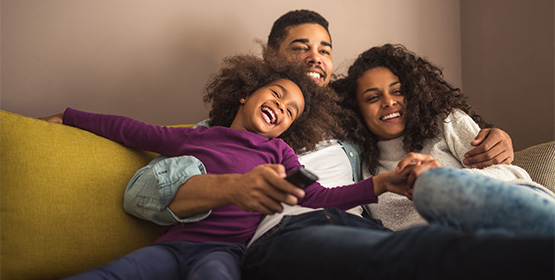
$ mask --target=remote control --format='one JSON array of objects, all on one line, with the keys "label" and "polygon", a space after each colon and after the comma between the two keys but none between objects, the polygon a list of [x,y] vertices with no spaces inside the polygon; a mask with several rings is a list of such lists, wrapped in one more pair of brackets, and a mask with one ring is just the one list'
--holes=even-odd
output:
[{"label": "remote control", "polygon": [[296,186],[303,189],[309,186],[318,180],[318,177],[314,174],[302,167],[299,167],[298,169],[289,173],[285,179],[287,180]]}]

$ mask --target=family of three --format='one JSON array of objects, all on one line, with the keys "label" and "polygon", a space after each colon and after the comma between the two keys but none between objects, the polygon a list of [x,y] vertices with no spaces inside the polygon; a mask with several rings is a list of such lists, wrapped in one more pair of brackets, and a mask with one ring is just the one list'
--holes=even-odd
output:
[{"label": "family of three", "polygon": [[[231,57],[208,86],[204,100],[211,105],[210,119],[193,128],[151,126],[125,117],[87,113],[68,108],[65,112],[45,119],[82,128],[119,142],[163,155],[135,174],[126,190],[124,206],[129,213],[165,226],[154,245],[133,252],[101,267],[70,277],[76,279],[461,279],[479,275],[494,279],[548,276],[553,273],[553,256],[555,199],[552,194],[532,182],[522,169],[510,165],[513,149],[505,144],[511,140],[500,130],[487,130],[478,136],[478,148],[472,149],[471,142],[480,131],[474,120],[481,120],[470,111],[461,92],[444,81],[438,69],[400,46],[387,45],[370,49],[357,58],[346,76],[330,83],[333,67],[331,58],[332,46],[327,21],[316,12],[300,10],[286,13],[274,23],[263,58],[244,56]],[[396,231],[383,226],[372,208],[388,192],[404,197],[403,212],[420,212],[429,224]],[[320,181],[302,190],[284,180],[285,175],[302,165],[318,174]],[[484,168],[492,162],[508,163],[481,169],[471,169],[468,163]],[[382,212],[384,221],[395,219],[395,213]]]}]

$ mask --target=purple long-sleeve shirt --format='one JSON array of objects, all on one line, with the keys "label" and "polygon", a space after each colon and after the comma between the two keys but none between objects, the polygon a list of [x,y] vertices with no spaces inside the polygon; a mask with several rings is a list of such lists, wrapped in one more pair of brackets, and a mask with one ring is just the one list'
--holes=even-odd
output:
[{"label": "purple long-sleeve shirt", "polygon": [[[294,151],[282,140],[278,138],[269,139],[251,132],[222,127],[202,127],[194,128],[155,126],[121,116],[88,113],[69,108],[65,112],[63,120],[64,124],[81,128],[125,145],[169,156],[194,155],[205,165],[208,174],[246,173],[258,165],[271,163],[284,165],[287,173],[301,166]],[[156,241],[229,242],[239,243],[248,241],[253,235],[263,215],[259,213],[242,211],[238,206],[231,205],[214,209],[209,217],[198,222],[190,223],[182,223],[162,229]],[[306,196],[299,200],[299,204],[306,207],[316,208],[336,207],[343,210],[349,209],[358,205],[377,202],[372,180],[368,179],[352,185],[334,188],[326,188],[317,183],[305,188]]]}]

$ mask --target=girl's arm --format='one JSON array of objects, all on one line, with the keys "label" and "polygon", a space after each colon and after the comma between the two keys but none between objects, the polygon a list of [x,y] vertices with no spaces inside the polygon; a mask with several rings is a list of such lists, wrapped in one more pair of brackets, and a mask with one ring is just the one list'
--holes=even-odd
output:
[{"label": "girl's arm", "polygon": [[[377,196],[385,192],[390,191],[398,193],[403,195],[410,196],[410,190],[406,182],[406,173],[400,174],[394,172],[390,172],[375,176],[351,185],[340,186],[332,188],[327,188],[321,185],[317,182],[309,186],[305,190],[305,196],[299,200],[299,204],[306,207],[315,208],[322,208],[333,207],[345,210],[361,205],[371,203],[375,203],[378,201]],[[285,153],[283,164],[288,173],[294,170],[300,166],[297,155],[294,154],[293,150],[289,148]]]},{"label": "girl's arm", "polygon": [[[185,141],[189,128],[178,127],[173,128],[151,125],[127,117],[112,115],[98,114],[79,111],[68,107],[62,116],[64,124],[80,128],[89,131],[98,135],[131,147],[154,152],[168,156],[177,156],[178,147]],[[59,114],[52,119],[56,121]]]}]

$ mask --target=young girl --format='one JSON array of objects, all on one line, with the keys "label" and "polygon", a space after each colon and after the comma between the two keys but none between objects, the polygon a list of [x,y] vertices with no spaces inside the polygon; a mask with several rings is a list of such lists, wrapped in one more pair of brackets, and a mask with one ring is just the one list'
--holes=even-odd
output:
[{"label": "young girl", "polygon": [[347,77],[336,81],[335,88],[345,96],[344,104],[359,115],[364,125],[353,124],[354,138],[361,148],[366,174],[375,174],[395,170],[413,170],[407,181],[411,183],[426,170],[444,166],[453,167],[458,169],[441,168],[422,174],[414,187],[413,202],[396,194],[383,194],[378,204],[368,205],[374,218],[381,219],[386,227],[396,230],[426,223],[415,210],[414,205],[428,222],[439,222],[470,231],[487,228],[498,228],[507,229],[515,233],[553,235],[555,230],[555,198],[551,192],[532,181],[526,171],[514,165],[496,165],[482,169],[473,169],[463,163],[464,154],[470,147],[468,143],[476,136],[480,129],[476,121],[484,126],[482,119],[471,111],[464,94],[444,80],[441,70],[424,59],[415,55],[402,46],[388,44],[381,47],[375,47],[361,54],[349,69]]},{"label": "young girl", "polygon": [[[125,117],[81,112],[70,108],[58,116],[65,124],[78,127],[132,147],[147,150],[168,156],[194,155],[203,162],[209,174],[245,173],[262,164],[282,164],[288,173],[301,166],[294,151],[302,148],[313,149],[323,136],[330,132],[340,136],[342,132],[330,114],[338,108],[335,95],[331,90],[316,86],[302,70],[272,59],[263,60],[252,56],[238,56],[227,60],[227,64],[208,86],[205,101],[211,103],[210,120],[211,128],[201,126],[197,128],[165,127],[150,125]],[[163,229],[153,246],[141,249],[101,267],[75,277],[80,279],[117,275],[118,279],[230,279],[240,279],[239,263],[244,250],[244,245],[253,235],[262,217],[261,213],[247,212],[234,205],[228,205],[213,210],[210,216],[199,222],[174,225]],[[396,174],[389,174],[343,187],[328,189],[316,183],[306,188],[304,197],[299,199],[299,204],[308,207],[335,207],[345,210],[364,203],[375,203],[378,195],[388,190],[404,193],[407,187],[404,179]],[[384,185],[375,183],[380,178],[387,178]]]}]

